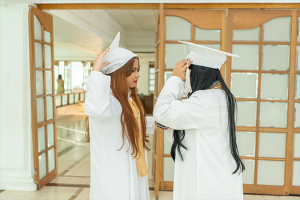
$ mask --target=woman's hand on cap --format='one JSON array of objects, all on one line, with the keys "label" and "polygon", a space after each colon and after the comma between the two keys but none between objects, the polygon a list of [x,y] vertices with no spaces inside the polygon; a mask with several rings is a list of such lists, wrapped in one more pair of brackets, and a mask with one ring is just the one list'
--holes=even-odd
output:
[{"label": "woman's hand on cap", "polygon": [[[175,64],[173,71],[172,76],[177,76],[181,78],[183,82],[186,79],[185,72],[187,68],[187,64],[188,66],[192,64],[192,61],[189,61],[189,59],[186,60],[187,59],[184,59],[180,61]],[[188,60],[188,63],[186,63],[187,61]]]},{"label": "woman's hand on cap", "polygon": [[108,53],[109,49],[108,47],[104,52],[102,49],[102,51],[98,53],[94,61],[93,70],[94,71],[96,71],[100,72],[103,68],[109,64],[109,62],[107,62],[103,63],[103,59],[106,54]]}]

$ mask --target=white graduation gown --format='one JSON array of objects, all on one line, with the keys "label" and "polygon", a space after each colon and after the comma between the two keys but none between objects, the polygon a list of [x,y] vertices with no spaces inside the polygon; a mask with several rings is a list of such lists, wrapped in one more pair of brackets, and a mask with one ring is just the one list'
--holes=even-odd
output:
[{"label": "white graduation gown", "polygon": [[[141,178],[136,164],[136,160],[130,155],[131,151],[128,152],[128,142],[126,138],[124,147],[120,150],[123,143],[122,134],[122,128],[120,118],[122,110],[121,105],[118,100],[114,98],[110,86],[111,80],[110,76],[106,76],[100,72],[93,71],[88,78],[87,83],[87,95],[84,106],[85,108],[85,112],[89,117],[91,171],[90,188],[90,199],[94,200],[99,199],[140,199],[149,199],[148,175]],[[154,122],[153,117],[146,117],[147,134],[153,134],[154,128]],[[145,153],[146,157],[147,162],[147,153]]]},{"label": "white graduation gown", "polygon": [[227,116],[226,97],[224,91],[217,89],[202,90],[194,93],[190,98],[182,100],[183,92],[183,81],[178,77],[172,76],[166,83],[156,102],[153,115],[156,121],[175,130],[185,130],[185,137],[183,142],[189,150],[180,149],[183,153],[184,161],[182,161],[178,153],[176,153],[174,176],[174,186],[173,199],[182,199],[225,200],[239,200],[243,199],[243,194],[242,175],[238,173],[232,174],[236,166],[235,162],[230,152],[229,139],[227,128],[228,119]]}]

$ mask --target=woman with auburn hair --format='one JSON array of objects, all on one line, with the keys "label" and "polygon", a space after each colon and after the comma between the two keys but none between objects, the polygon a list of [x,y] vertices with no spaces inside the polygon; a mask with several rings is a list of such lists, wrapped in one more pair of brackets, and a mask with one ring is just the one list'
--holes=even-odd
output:
[{"label": "woman with auburn hair", "polygon": [[146,132],[151,135],[154,130],[154,122],[153,117],[145,117],[145,113],[136,91],[140,68],[138,57],[130,51],[119,47],[120,34],[118,34],[109,49],[100,52],[95,59],[93,69],[87,81],[87,97],[85,101],[85,112],[89,116],[88,140],[90,140],[91,169],[90,192],[90,199],[149,199],[148,175],[147,162],[147,145]]}]

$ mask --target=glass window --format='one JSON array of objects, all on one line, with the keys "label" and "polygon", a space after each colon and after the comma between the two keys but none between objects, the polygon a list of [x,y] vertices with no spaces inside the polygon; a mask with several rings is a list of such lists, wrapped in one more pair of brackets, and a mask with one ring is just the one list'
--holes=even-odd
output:
[{"label": "glass window", "polygon": [[263,41],[282,41],[289,42],[291,37],[291,17],[280,17],[270,20],[263,24]]},{"label": "glass window", "polygon": [[182,18],[173,16],[166,16],[166,40],[191,40],[191,30],[192,24],[188,21]]},{"label": "glass window", "polygon": [[259,45],[245,45],[235,44],[237,45],[232,45],[232,53],[240,56],[241,57],[232,59],[232,69],[235,70],[258,70],[259,54]]},{"label": "glass window", "polygon": [[238,101],[237,104],[237,121],[236,125],[239,126],[256,126],[256,120],[257,108],[257,104],[256,102]]},{"label": "glass window", "polygon": [[259,41],[260,31],[260,27],[257,27],[257,28],[246,30],[233,30],[233,41]]},{"label": "glass window", "polygon": [[207,30],[196,27],[195,28],[195,40],[202,41],[220,41],[220,39],[221,31],[219,30]]},{"label": "glass window", "polygon": [[287,124],[287,103],[275,102],[261,102],[260,119],[260,127],[269,127],[286,128]]},{"label": "glass window", "polygon": [[246,169],[242,174],[243,183],[246,184],[254,184],[254,177],[255,161],[253,160],[245,160],[247,159],[243,160],[244,162],[245,167]]},{"label": "glass window", "polygon": [[258,74],[256,73],[232,73],[231,76],[231,91],[237,99],[238,98],[257,98],[257,90],[258,78]]},{"label": "glass window", "polygon": [[236,134],[236,139],[238,147],[240,157],[241,156],[245,156],[254,157],[255,155],[256,134],[255,132],[251,132],[237,131]]},{"label": "glass window", "polygon": [[288,99],[288,89],[289,75],[285,74],[262,74],[261,81],[261,98],[264,99]]},{"label": "glass window", "polygon": [[174,181],[174,162],[172,158],[170,157],[164,157],[164,181]]},{"label": "glass window", "polygon": [[273,161],[259,160],[258,163],[258,174],[257,183],[260,185],[276,185],[283,186],[284,184],[285,165],[285,161]]},{"label": "glass window", "polygon": [[173,69],[175,65],[175,64],[181,60],[185,59],[189,52],[190,51],[188,45],[185,46],[185,48],[184,48],[184,44],[166,44],[165,47],[165,63],[166,69]]},{"label": "glass window", "polygon": [[285,158],[286,148],[286,134],[284,133],[267,133],[261,132],[259,138],[259,152],[258,156],[261,157],[266,157],[281,158]]},{"label": "glass window", "polygon": [[287,71],[289,68],[290,48],[290,46],[288,45],[263,45],[262,64],[262,70],[272,70]]}]

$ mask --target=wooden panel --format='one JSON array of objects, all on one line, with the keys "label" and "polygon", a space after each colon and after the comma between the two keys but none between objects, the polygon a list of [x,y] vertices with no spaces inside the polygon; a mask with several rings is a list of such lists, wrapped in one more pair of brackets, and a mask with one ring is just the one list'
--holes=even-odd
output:
[{"label": "wooden panel", "polygon": [[292,186],[290,194],[295,194],[300,195],[300,186]]},{"label": "wooden panel", "polygon": [[281,11],[273,10],[231,10],[231,13],[235,15],[232,19],[232,28],[235,29],[251,29],[255,28],[264,23],[274,18],[279,17],[287,16],[291,16],[291,11],[289,10],[279,10]]},{"label": "wooden panel", "polygon": [[[41,10],[31,6],[30,8],[32,12],[33,13],[35,14],[38,19],[39,19],[41,24],[44,26],[45,30],[49,32],[53,32],[53,20],[52,15],[46,13],[42,11]],[[53,39],[52,42],[53,44]]]},{"label": "wooden panel", "polygon": [[[198,27],[204,29],[221,29],[222,27],[222,15],[223,11],[215,10],[216,11],[210,10],[202,10],[200,13],[199,10],[179,10],[173,9],[171,10],[166,10],[165,13],[166,16],[176,16],[185,19],[194,24]],[[206,18],[210,20],[202,20]]]},{"label": "wooden panel", "polygon": [[164,181],[163,184],[162,190],[167,191],[172,191],[173,189],[173,182],[171,181]]},{"label": "wooden panel", "polygon": [[250,193],[253,194],[268,194],[279,195],[283,195],[285,194],[284,190],[284,186],[274,186],[260,185],[256,185],[244,184],[243,187],[244,194]]}]

